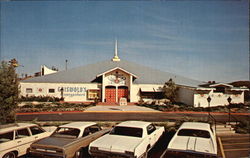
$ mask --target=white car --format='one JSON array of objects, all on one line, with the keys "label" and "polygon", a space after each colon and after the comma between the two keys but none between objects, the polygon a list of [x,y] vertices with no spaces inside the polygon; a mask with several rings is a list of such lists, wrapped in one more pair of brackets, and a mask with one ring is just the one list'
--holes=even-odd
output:
[{"label": "white car", "polygon": [[26,154],[29,150],[31,144],[36,141],[49,136],[51,135],[51,132],[47,132],[35,124],[25,123],[16,123],[18,124],[5,125],[1,125],[0,128],[0,157],[3,158],[15,158]]},{"label": "white car", "polygon": [[163,134],[165,130],[164,131],[164,127],[157,127],[152,124],[148,122],[140,121],[126,121],[117,125],[112,129],[110,133],[103,136],[92,142],[89,146],[89,151],[90,155],[94,156],[103,157],[110,157],[108,156],[117,157],[121,157],[136,158],[147,157],[148,152],[156,143]]},{"label": "white car", "polygon": [[162,157],[213,157],[217,157],[217,150],[216,135],[214,129],[212,129],[211,125],[207,123],[193,122],[184,122],[180,127],[169,143],[167,149],[164,153]]}]

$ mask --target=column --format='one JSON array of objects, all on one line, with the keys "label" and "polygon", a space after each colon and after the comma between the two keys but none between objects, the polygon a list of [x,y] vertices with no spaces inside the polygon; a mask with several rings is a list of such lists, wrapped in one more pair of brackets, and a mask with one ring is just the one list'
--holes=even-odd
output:
[{"label": "column", "polygon": [[130,74],[129,87],[129,96],[130,102],[133,102],[132,95],[133,88],[132,84],[133,80],[133,76],[131,75]]},{"label": "column", "polygon": [[104,75],[102,75],[102,102],[104,102],[105,96],[105,88]]},{"label": "column", "polygon": [[118,103],[118,86],[114,86],[116,87],[116,103]]}]

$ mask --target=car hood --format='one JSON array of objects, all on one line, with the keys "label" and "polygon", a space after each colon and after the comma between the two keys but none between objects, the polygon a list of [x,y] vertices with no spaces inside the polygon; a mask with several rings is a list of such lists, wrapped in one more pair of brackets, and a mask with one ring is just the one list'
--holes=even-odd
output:
[{"label": "car hood", "polygon": [[192,137],[184,136],[180,136],[172,139],[169,144],[168,147],[169,150],[178,150],[194,152],[199,152],[211,154],[217,154],[215,153],[216,151],[214,145],[212,142],[212,140],[208,138]]},{"label": "car hood", "polygon": [[90,147],[98,147],[99,150],[114,152],[120,152],[129,151],[134,152],[134,150],[136,147],[136,146],[140,144],[142,140],[142,138],[134,137],[122,136],[116,135],[112,135],[108,134],[101,137],[90,144]]},{"label": "car hood", "polygon": [[51,147],[62,148],[68,144],[74,141],[76,139],[69,139],[54,137],[49,137],[42,139],[32,144],[32,147],[39,147],[37,146],[41,147],[43,146],[47,148]]}]

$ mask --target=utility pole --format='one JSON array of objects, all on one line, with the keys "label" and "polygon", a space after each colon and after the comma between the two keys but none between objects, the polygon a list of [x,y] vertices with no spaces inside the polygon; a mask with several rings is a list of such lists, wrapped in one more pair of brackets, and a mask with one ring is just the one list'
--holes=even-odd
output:
[{"label": "utility pole", "polygon": [[65,62],[66,62],[65,68],[67,71],[67,66],[68,60],[66,58]]}]

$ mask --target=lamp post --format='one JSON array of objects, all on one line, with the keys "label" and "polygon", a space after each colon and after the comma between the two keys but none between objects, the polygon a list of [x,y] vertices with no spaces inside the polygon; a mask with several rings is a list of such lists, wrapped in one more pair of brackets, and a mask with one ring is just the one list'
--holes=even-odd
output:
[{"label": "lamp post", "polygon": [[60,90],[61,94],[61,99],[59,100],[63,101],[64,100],[63,95],[63,90],[64,92],[63,86]]},{"label": "lamp post", "polygon": [[208,105],[208,109],[209,107],[208,112],[208,116],[210,120],[210,109],[211,111],[210,107],[211,97],[209,95],[207,99]]},{"label": "lamp post", "polygon": [[232,100],[230,96],[227,98],[227,100],[229,104],[228,105],[229,119],[229,125],[231,122],[231,109],[230,111],[231,106],[230,108],[231,102]]}]

